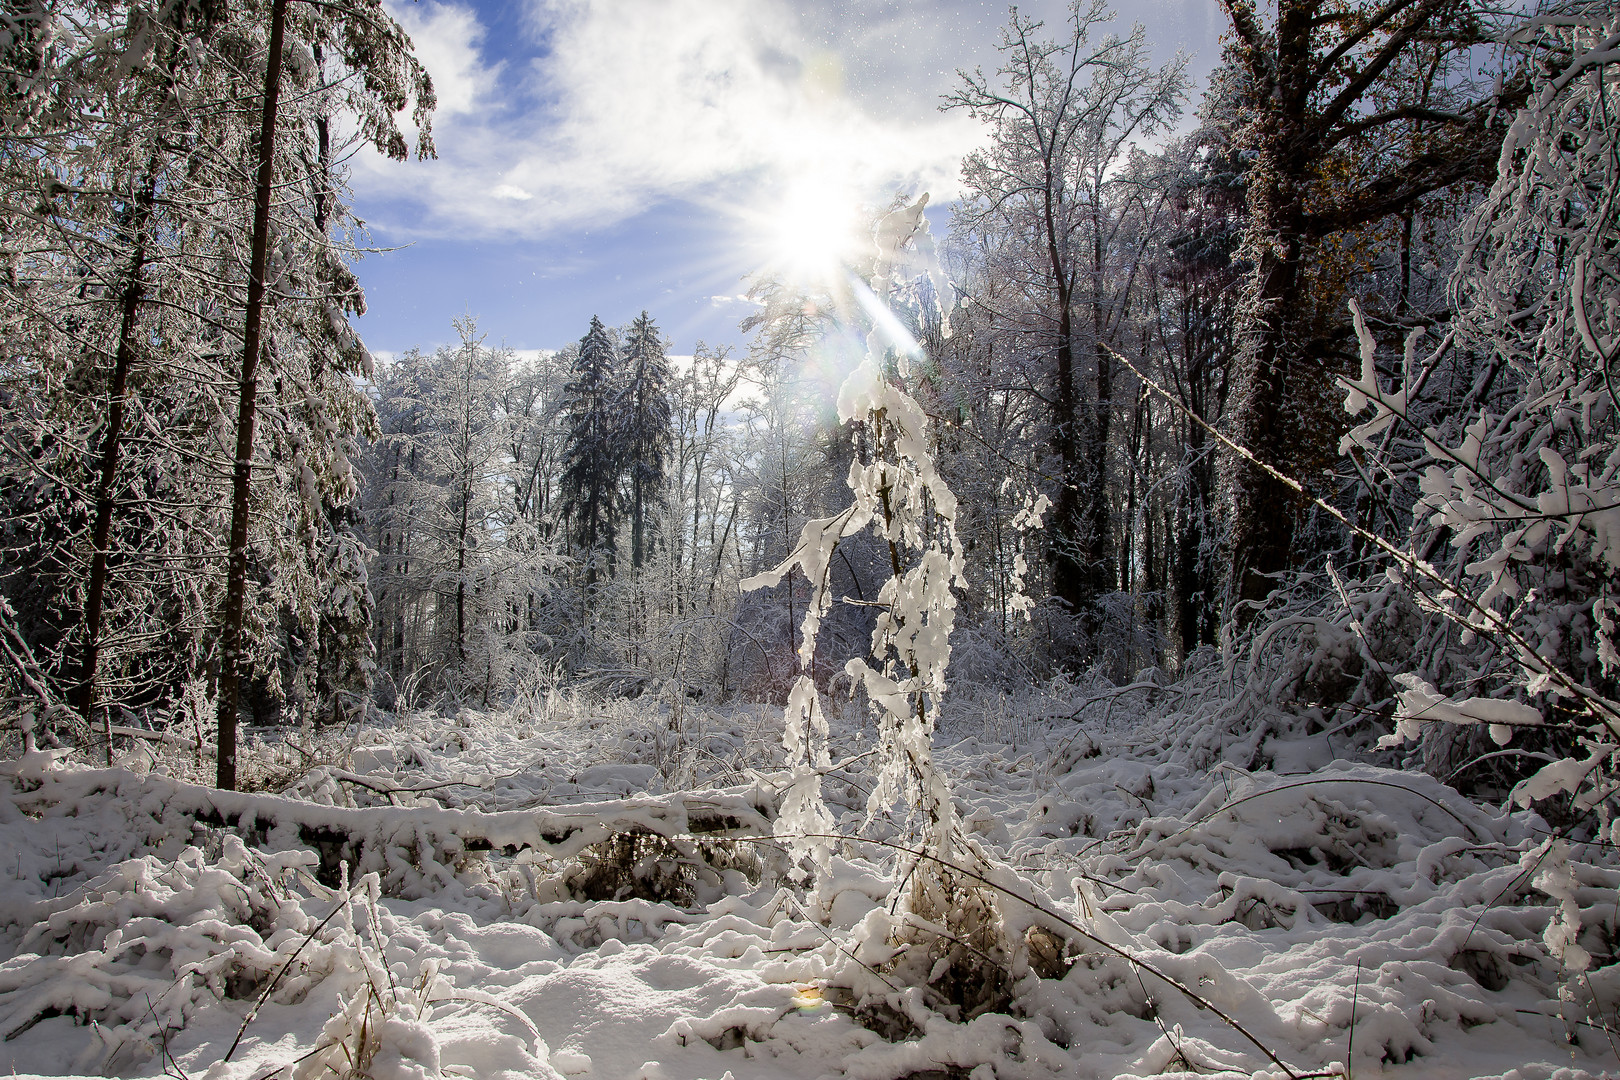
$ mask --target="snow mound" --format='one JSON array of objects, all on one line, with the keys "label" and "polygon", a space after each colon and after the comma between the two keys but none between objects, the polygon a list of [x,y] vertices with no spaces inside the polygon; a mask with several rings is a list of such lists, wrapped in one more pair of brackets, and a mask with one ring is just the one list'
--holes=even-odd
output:
[{"label": "snow mound", "polygon": [[[1534,812],[1479,806],[1429,777],[1335,759],[1291,776],[1205,760],[1210,747],[1236,745],[1247,763],[1270,734],[1176,736],[1165,704],[1194,706],[1171,687],[1133,690],[1118,708],[953,724],[954,743],[939,748],[969,841],[962,866],[993,893],[1008,942],[1009,1011],[956,1016],[921,988],[881,977],[903,936],[927,931],[890,913],[902,835],[861,827],[870,783],[858,719],[832,714],[832,742],[842,756],[824,783],[842,841],[818,882],[794,885],[771,840],[771,818],[790,773],[765,766],[739,788],[679,791],[680,755],[628,754],[609,724],[543,725],[511,715],[457,717],[417,732],[369,730],[345,769],[371,786],[305,773],[293,790],[328,790],[333,801],[208,791],[161,775],[66,767],[35,758],[0,767],[0,943],[0,1069],[237,1080],[365,1073],[374,1077],[622,1077],[634,1080],[732,1080],[1323,1075],[1584,1080],[1620,1067],[1610,1035],[1620,984],[1614,851],[1561,838]],[[625,798],[536,806],[576,778],[627,784]],[[444,776],[485,779],[389,807],[378,787],[425,788]],[[488,755],[499,747],[544,747],[545,766],[500,772]],[[717,716],[683,733],[694,747],[754,722]]]}]

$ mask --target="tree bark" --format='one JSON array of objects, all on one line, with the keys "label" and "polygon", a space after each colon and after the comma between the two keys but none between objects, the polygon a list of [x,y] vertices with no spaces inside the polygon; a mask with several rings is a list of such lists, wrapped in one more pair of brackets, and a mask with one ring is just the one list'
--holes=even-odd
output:
[{"label": "tree bark", "polygon": [[[94,726],[95,688],[99,658],[101,621],[108,566],[113,497],[123,423],[128,373],[133,361],[139,307],[144,291],[143,275],[148,258],[148,239],[146,230],[156,190],[155,162],[149,163],[146,186],[137,197],[133,223],[135,243],[130,262],[129,276],[122,299],[122,315],[101,455],[101,468],[96,491],[95,516],[92,531],[92,556],[85,603],[84,648],[75,704],[87,726]],[[112,766],[112,737],[110,727],[106,728],[106,763]]]},{"label": "tree bark", "polygon": [[257,162],[257,177],[239,394],[227,587],[222,621],[218,716],[217,787],[234,791],[237,783],[237,726],[242,674],[241,669],[248,547],[248,522],[255,421],[256,373],[261,347],[261,334],[274,167],[275,136],[283,42],[288,0],[273,0]]},{"label": "tree bark", "polygon": [[[1235,440],[1267,465],[1297,477],[1316,451],[1330,453],[1333,433],[1302,419],[1329,384],[1308,343],[1324,335],[1311,327],[1307,308],[1321,308],[1331,298],[1312,295],[1301,265],[1317,241],[1405,212],[1421,197],[1463,180],[1488,180],[1504,129],[1492,118],[1524,97],[1520,75],[1448,113],[1410,104],[1368,114],[1362,104],[1398,79],[1396,61],[1422,42],[1436,43],[1456,56],[1485,40],[1472,0],[1399,0],[1383,5],[1360,4],[1328,20],[1324,0],[1277,0],[1272,31],[1265,30],[1253,0],[1221,0],[1232,28],[1236,53],[1250,84],[1244,103],[1251,114],[1243,142],[1253,156],[1247,179],[1249,223],[1246,247],[1254,268],[1240,317],[1233,425]],[[1233,620],[1243,626],[1274,587],[1274,575],[1291,567],[1300,496],[1243,458],[1228,458],[1231,525],[1228,588]],[[1336,188],[1320,181],[1322,168],[1354,141],[1400,134],[1392,124],[1424,124],[1401,145],[1408,153],[1397,164]],[[1323,37],[1326,25],[1337,26],[1339,37]]]},{"label": "tree bark", "polygon": [[1073,332],[1070,271],[1059,248],[1053,196],[1050,182],[1044,195],[1044,235],[1057,310],[1057,327],[1055,351],[1056,385],[1053,406],[1052,448],[1061,465],[1054,508],[1052,567],[1052,592],[1074,614],[1080,614],[1090,597],[1088,576],[1081,557],[1082,511],[1079,498],[1082,479],[1077,428],[1078,412],[1074,378]]}]

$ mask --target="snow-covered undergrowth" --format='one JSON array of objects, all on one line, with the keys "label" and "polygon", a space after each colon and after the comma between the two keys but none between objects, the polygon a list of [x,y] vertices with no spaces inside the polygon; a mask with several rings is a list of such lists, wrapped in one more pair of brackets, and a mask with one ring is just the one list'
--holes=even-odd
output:
[{"label": "snow-covered undergrowth", "polygon": [[336,758],[299,769],[286,795],[216,793],[176,778],[184,763],[99,771],[35,756],[0,769],[0,1071],[267,1079],[272,1076],[701,1078],[1158,1076],[1341,1073],[1419,1077],[1599,1075],[1616,1069],[1618,865],[1611,850],[1558,837],[1536,813],[1481,807],[1425,776],[1336,760],[1332,741],[1218,724],[1210,690],[1195,682],[962,702],[941,718],[937,760],[950,776],[963,830],[994,863],[982,871],[1013,942],[1011,1011],[960,1017],[893,976],[895,835],[862,825],[874,779],[859,711],[831,716],[832,754],[824,788],[843,843],[820,887],[790,884],[769,821],[789,778],[765,711],[672,714],[644,703],[570,701],[545,710],[401,718],[321,743]]}]

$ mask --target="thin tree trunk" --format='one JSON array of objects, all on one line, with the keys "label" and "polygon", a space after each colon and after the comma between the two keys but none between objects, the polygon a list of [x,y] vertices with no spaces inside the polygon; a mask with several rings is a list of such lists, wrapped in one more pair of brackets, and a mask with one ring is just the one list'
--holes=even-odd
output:
[{"label": "thin tree trunk", "polygon": [[[793,543],[791,532],[790,509],[787,467],[785,426],[779,425],[779,444],[782,465],[781,480],[781,487],[783,498],[783,523],[785,552],[792,553]],[[793,593],[794,585],[791,573],[785,580],[787,609],[788,613],[787,632],[790,653],[797,667],[797,652],[796,635],[797,617],[795,611]]]},{"label": "thin tree trunk", "polygon": [[227,790],[236,789],[237,725],[240,696],[247,561],[249,499],[254,438],[257,363],[259,358],[274,165],[275,134],[283,42],[288,0],[273,0],[258,154],[258,166],[240,384],[227,588],[222,620],[218,718],[217,787]]},{"label": "thin tree trunk", "polygon": [[1063,277],[1064,268],[1054,240],[1049,234],[1048,243],[1052,271],[1055,277],[1058,314],[1056,353],[1056,390],[1054,402],[1052,444],[1061,464],[1055,507],[1052,559],[1052,593],[1070,609],[1077,616],[1090,598],[1081,553],[1082,510],[1079,498],[1080,466],[1076,428],[1077,412],[1073,370],[1072,325],[1069,292]]},{"label": "thin tree trunk", "polygon": [[[1096,395],[1085,435],[1089,444],[1081,457],[1087,476],[1084,490],[1087,540],[1085,572],[1093,599],[1113,588],[1130,588],[1128,573],[1113,581],[1112,532],[1109,492],[1108,455],[1112,413],[1112,365],[1106,342],[1108,332],[1104,306],[1104,261],[1103,228],[1097,204],[1100,197],[1100,179],[1094,186],[1092,209],[1092,324]],[[1129,559],[1129,539],[1123,558]]]},{"label": "thin tree trunk", "polygon": [[644,517],[642,478],[637,475],[632,477],[632,506],[633,510],[632,533],[632,570],[638,572],[642,568],[644,556],[643,541]]},{"label": "thin tree trunk", "polygon": [[456,618],[456,645],[458,662],[464,666],[466,660],[465,639],[465,572],[467,560],[467,538],[469,526],[469,514],[470,490],[464,490],[462,494],[459,528],[457,567]]},{"label": "thin tree trunk", "polygon": [[[714,552],[713,562],[708,590],[708,609],[713,610],[717,585],[725,548],[728,542],[740,508],[740,500],[735,499],[724,531],[717,545],[711,539],[711,546]],[[742,557],[739,550],[739,562]]]},{"label": "thin tree trunk", "polygon": [[[144,187],[136,194],[132,228],[134,239],[128,280],[122,299],[122,314],[101,457],[101,469],[97,484],[95,517],[92,530],[92,557],[85,604],[84,648],[75,705],[88,727],[94,727],[95,688],[100,656],[102,616],[108,568],[114,484],[121,444],[128,374],[134,360],[134,344],[140,304],[144,295],[144,272],[149,260],[149,237],[147,231],[156,195],[160,151],[154,149],[147,161]],[[163,95],[166,99],[174,84],[177,57],[176,40],[169,37]],[[112,723],[109,713],[103,716],[107,766],[112,766]]]},{"label": "thin tree trunk", "polygon": [[[84,648],[79,685],[76,689],[76,706],[88,727],[94,725],[95,687],[99,657],[101,622],[108,562],[114,486],[120,447],[128,373],[133,361],[135,334],[139,307],[144,291],[143,275],[148,256],[146,229],[156,189],[156,155],[147,168],[147,184],[137,199],[134,217],[135,246],[131,256],[129,276],[122,300],[122,315],[101,456],[101,469],[96,492],[96,507],[92,533],[92,556],[85,606]],[[107,765],[112,766],[112,734],[108,715],[104,729]]]}]

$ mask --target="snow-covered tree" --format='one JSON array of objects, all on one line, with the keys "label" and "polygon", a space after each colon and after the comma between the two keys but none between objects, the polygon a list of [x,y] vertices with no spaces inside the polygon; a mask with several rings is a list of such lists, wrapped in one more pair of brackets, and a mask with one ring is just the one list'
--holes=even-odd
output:
[{"label": "snow-covered tree", "polygon": [[[1344,403],[1352,415],[1375,411],[1343,439],[1342,450],[1387,463],[1393,438],[1421,447],[1412,552],[1391,569],[1437,623],[1415,651],[1418,662],[1395,674],[1400,687],[1396,743],[1427,732],[1438,719],[1487,728],[1496,743],[1537,741],[1558,759],[1514,789],[1521,804],[1572,790],[1577,813],[1601,808],[1613,820],[1614,747],[1620,740],[1620,650],[1615,646],[1620,609],[1620,407],[1612,372],[1620,353],[1620,21],[1608,9],[1588,7],[1530,19],[1515,37],[1542,57],[1541,74],[1508,129],[1494,186],[1464,227],[1462,259],[1454,285],[1458,314],[1453,330],[1431,348],[1415,330],[1392,387],[1379,376],[1373,332],[1356,312],[1363,367]],[[1484,360],[1466,414],[1443,423],[1418,423],[1432,371],[1454,350],[1471,351]],[[1534,730],[1555,717],[1580,724],[1578,743],[1555,729]],[[1559,946],[1574,971],[1583,967],[1571,936]]]},{"label": "snow-covered tree", "polygon": [[[1317,475],[1332,453],[1328,401],[1334,342],[1346,338],[1344,275],[1332,275],[1332,246],[1412,206],[1431,193],[1465,182],[1488,183],[1502,135],[1501,110],[1523,100],[1521,80],[1493,82],[1491,71],[1480,72],[1476,52],[1492,41],[1491,12],[1472,0],[1429,0],[1386,4],[1288,0],[1269,7],[1249,0],[1222,0],[1232,30],[1229,55],[1241,84],[1232,89],[1227,126],[1235,143],[1251,158],[1245,171],[1246,233],[1243,255],[1251,267],[1241,310],[1230,417],[1235,441],[1263,462],[1291,476]],[[1275,574],[1290,568],[1300,503],[1292,489],[1236,455],[1226,468],[1231,536],[1229,587],[1240,621],[1272,590]]]},{"label": "snow-covered tree", "polygon": [[378,598],[377,649],[396,689],[415,683],[463,699],[490,701],[506,687],[510,671],[529,662],[537,605],[549,585],[552,562],[549,545],[513,497],[513,476],[523,463],[511,456],[513,424],[528,425],[533,417],[512,415],[505,408],[512,400],[513,365],[510,350],[489,348],[472,318],[456,320],[459,343],[428,356],[413,350],[382,368],[378,378],[381,435],[368,457],[366,505],[377,555],[371,576]]},{"label": "snow-covered tree", "polygon": [[665,339],[645,310],[624,331],[621,379],[618,440],[626,473],[631,534],[631,567],[639,572],[646,556],[646,519],[661,497],[671,439],[671,374]]},{"label": "snow-covered tree", "polygon": [[1050,530],[1051,591],[1077,615],[1090,616],[1099,596],[1119,586],[1110,487],[1117,364],[1109,347],[1122,345],[1128,285],[1141,261],[1122,225],[1128,209],[1120,168],[1132,141],[1148,138],[1178,117],[1186,83],[1181,57],[1155,69],[1141,25],[1127,37],[1092,38],[1108,14],[1099,2],[1071,5],[1069,30],[1060,40],[1042,40],[1038,23],[1016,14],[1002,33],[1000,83],[975,71],[946,102],[963,109],[991,127],[991,146],[966,157],[962,171],[970,195],[955,224],[959,242],[985,262],[984,277],[997,280],[999,304],[979,310],[996,312],[1005,352],[1033,353],[1030,392],[1048,405],[1053,509]]},{"label": "snow-covered tree", "polygon": [[596,583],[605,568],[610,577],[615,569],[618,516],[617,496],[624,451],[619,441],[620,387],[616,349],[610,333],[595,315],[579,344],[562,408],[566,433],[561,482],[565,515],[572,527],[571,544],[579,551],[586,587]]},{"label": "snow-covered tree", "polygon": [[[959,586],[965,585],[963,556],[954,525],[959,504],[935,465],[928,417],[903,386],[927,354],[899,318],[869,317],[864,358],[838,389],[839,419],[859,425],[865,453],[850,462],[846,479],[854,501],[840,512],[806,521],[785,562],[742,583],[745,589],[771,585],[800,570],[810,585],[798,655],[800,672],[788,697],[784,743],[791,775],[776,827],[795,859],[810,859],[824,876],[829,866],[834,824],[820,794],[821,779],[830,766],[827,723],[812,671],[820,622],[833,605],[830,568],[841,543],[870,529],[887,553],[887,575],[873,602],[878,610],[870,640],[870,656],[849,659],[844,673],[863,690],[878,720],[878,782],[868,802],[868,819],[891,816],[901,827],[901,866],[893,906],[906,914],[888,929],[887,967],[909,985],[930,987],[934,1001],[969,1010],[993,1004],[1005,993],[1005,947],[993,898],[962,865],[977,855],[959,825],[946,776],[932,762],[932,737],[945,691]],[[914,288],[918,262],[932,271],[924,196],[881,217],[874,230],[877,250],[871,297],[879,305],[903,310],[933,297]],[[945,933],[913,933],[908,918],[944,927]],[[867,932],[885,932],[869,922]]]},{"label": "snow-covered tree", "polygon": [[[300,5],[288,38],[290,0],[270,0],[268,39],[264,46],[262,93],[259,98],[251,236],[248,243],[236,415],[227,573],[220,617],[217,782],[221,788],[234,788],[236,728],[242,678],[251,665],[247,604],[252,477],[257,426],[259,365],[284,384],[305,382],[307,394],[329,366],[351,374],[369,367],[369,358],[345,320],[344,309],[364,310],[354,279],[332,248],[333,201],[329,137],[332,110],[339,109],[354,119],[361,138],[391,158],[406,159],[409,150],[395,116],[414,101],[419,157],[433,154],[429,119],[435,102],[431,81],[411,50],[410,39],[377,0],[352,0],[329,6]],[[322,92],[332,64],[334,93],[312,93],[302,99],[310,113],[288,110],[290,150],[314,148],[304,155],[307,201],[272,223],[272,193],[276,189],[282,69],[285,55],[292,55],[291,78]],[[330,437],[336,427],[318,402],[312,424],[292,424],[286,434],[302,470],[310,470],[309,459],[331,458],[345,500],[356,493],[343,445]],[[274,324],[265,335],[267,294],[289,310],[305,349],[276,342]],[[271,237],[273,223],[279,234],[272,282]],[[299,363],[277,365],[281,354],[296,354]]]},{"label": "snow-covered tree", "polygon": [[[7,153],[0,167],[0,211],[7,221],[0,309],[8,343],[5,380],[31,403],[4,416],[4,469],[13,522],[44,524],[54,554],[27,607],[39,614],[37,650],[89,714],[98,700],[156,709],[208,675],[221,656],[198,616],[219,606],[225,567],[219,547],[230,497],[219,481],[235,467],[230,416],[240,411],[220,391],[230,381],[251,261],[252,167],[264,115],[239,105],[261,100],[269,56],[286,57],[286,82],[297,90],[277,113],[270,166],[278,196],[265,242],[258,428],[237,622],[254,704],[283,692],[289,657],[332,653],[316,640],[335,590],[353,592],[355,559],[331,557],[344,531],[336,512],[355,491],[348,460],[371,421],[369,404],[354,382],[370,362],[345,319],[364,305],[348,261],[350,229],[340,164],[347,142],[332,126],[349,115],[359,137],[404,156],[394,112],[416,98],[418,129],[425,137],[432,90],[398,27],[374,3],[286,10],[281,48],[269,50],[264,5],[60,5],[17,6],[6,78]],[[47,490],[73,493],[73,500],[37,498]],[[327,670],[363,671],[344,660]]]}]

